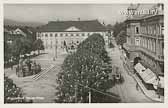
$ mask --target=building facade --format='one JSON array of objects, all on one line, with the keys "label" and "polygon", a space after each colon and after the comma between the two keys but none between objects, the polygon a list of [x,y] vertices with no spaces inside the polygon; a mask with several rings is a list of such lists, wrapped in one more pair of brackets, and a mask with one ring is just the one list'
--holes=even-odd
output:
[{"label": "building facade", "polygon": [[[141,16],[133,15],[126,20],[125,22],[127,25],[127,41],[123,46],[126,52],[127,56],[132,62],[135,65],[140,62],[144,67],[148,68],[153,72],[154,72],[157,77],[160,76],[164,77],[164,32],[163,34],[164,28],[164,24],[163,5],[161,4],[156,4],[158,5],[154,5],[151,9],[155,10],[155,14],[145,15]],[[133,10],[135,11],[135,7]],[[128,9],[131,10],[131,8]],[[137,60],[138,58],[139,60],[139,61]]]},{"label": "building facade", "polygon": [[108,35],[107,35],[105,27],[97,20],[90,20],[88,21],[52,21],[45,25],[39,28],[37,33],[36,35],[37,39],[41,39],[43,41],[44,45],[46,51],[54,51],[54,50],[56,46],[58,50],[64,49],[66,45],[67,49],[73,49],[77,47],[81,42],[91,35],[95,33],[97,33],[103,36],[105,40],[106,43],[108,43]]}]

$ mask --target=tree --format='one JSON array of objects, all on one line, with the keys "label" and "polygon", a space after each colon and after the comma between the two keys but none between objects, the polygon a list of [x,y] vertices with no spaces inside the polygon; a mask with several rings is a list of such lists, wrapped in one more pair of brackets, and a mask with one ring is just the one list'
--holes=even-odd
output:
[{"label": "tree", "polygon": [[116,22],[113,27],[113,33],[114,37],[117,37],[119,33],[123,30],[126,31],[126,24],[123,22]]},{"label": "tree", "polygon": [[22,91],[19,87],[15,86],[17,85],[13,83],[13,80],[12,80],[7,77],[5,77],[4,80],[4,102],[7,103],[28,103],[33,101],[30,101],[26,100],[23,96]]},{"label": "tree", "polygon": [[9,44],[5,41],[4,42],[4,60],[7,64],[8,63],[10,58],[11,58],[11,48]]},{"label": "tree", "polygon": [[40,39],[36,39],[38,40],[35,40],[33,44],[34,50],[38,50],[38,54],[40,54],[40,50],[44,50],[44,48],[43,41]]},{"label": "tree", "polygon": [[120,30],[120,32],[116,38],[116,40],[117,44],[123,46],[124,43],[126,43],[126,32],[122,30],[121,32]]},{"label": "tree", "polygon": [[103,38],[100,34],[94,34],[92,35],[81,43],[79,44],[77,52],[80,52],[85,49],[85,50],[89,50],[89,51],[98,55],[99,55],[99,56],[104,62],[109,63],[110,59],[108,56],[107,50],[106,52],[104,45],[105,47],[105,42]]},{"label": "tree", "polygon": [[31,41],[26,38],[22,37],[23,38],[18,38],[13,41],[12,46],[12,54],[19,62],[20,56],[21,55],[23,55],[31,52],[32,48],[32,46]]},{"label": "tree", "polygon": [[[100,91],[105,92],[113,85],[112,83],[113,81],[109,79],[109,74],[112,70],[111,65],[107,65],[107,64],[103,58],[104,57],[104,41],[100,35],[94,34],[88,38],[80,44],[77,50],[77,52],[67,56],[63,63],[62,68],[62,70],[58,75],[57,83],[59,84],[58,89],[57,87],[58,92],[56,93],[57,97],[56,102],[63,103],[84,102],[82,103],[88,102],[88,95],[90,91],[92,94],[92,99],[97,101],[93,101],[95,102],[102,102],[104,101],[99,101],[100,97],[96,96],[97,92],[93,90],[88,88],[89,87]],[[117,100],[118,102],[118,96],[115,95],[113,99],[111,100]],[[110,101],[113,102],[115,101]]]},{"label": "tree", "polygon": [[[103,60],[100,59],[99,56],[89,51],[85,50],[81,51],[83,52],[77,53],[76,53],[67,57],[64,62],[62,68],[63,70],[60,74],[59,72],[58,84],[60,85],[58,88],[58,100],[55,101],[58,102],[75,102],[75,86],[77,86],[77,100],[83,102],[88,102],[88,95],[89,89],[88,89],[83,86],[87,86],[104,92],[112,86],[109,87],[109,85],[103,85],[110,82],[108,74],[112,71],[110,70],[108,70],[104,71],[103,66]],[[83,85],[78,85],[81,84]]]}]

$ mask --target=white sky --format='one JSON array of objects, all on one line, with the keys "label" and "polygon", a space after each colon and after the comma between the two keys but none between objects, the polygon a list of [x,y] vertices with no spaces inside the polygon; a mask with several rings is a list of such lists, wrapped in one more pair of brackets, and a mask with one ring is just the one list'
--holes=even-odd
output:
[{"label": "white sky", "polygon": [[[117,21],[122,21],[125,19],[125,15],[121,15],[120,11],[125,11],[130,4],[5,4],[4,7],[4,16],[5,18],[23,22],[26,21],[41,22],[46,23],[49,21],[53,21],[58,19],[61,20],[77,20],[77,18],[80,18],[82,20],[88,20],[97,19],[101,22],[105,21],[105,24],[113,24]],[[145,6],[148,7],[148,6],[149,5]]]}]

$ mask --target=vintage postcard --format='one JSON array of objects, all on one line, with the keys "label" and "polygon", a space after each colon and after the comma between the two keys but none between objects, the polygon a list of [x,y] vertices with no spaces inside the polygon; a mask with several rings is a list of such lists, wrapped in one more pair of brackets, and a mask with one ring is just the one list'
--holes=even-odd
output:
[{"label": "vintage postcard", "polygon": [[3,3],[3,21],[4,63],[4,104],[17,103],[164,103],[164,87],[165,89],[164,79],[164,11],[165,3],[107,3],[98,4],[94,3],[79,3],[75,4],[54,3],[50,4],[44,3],[43,4],[37,3]]}]

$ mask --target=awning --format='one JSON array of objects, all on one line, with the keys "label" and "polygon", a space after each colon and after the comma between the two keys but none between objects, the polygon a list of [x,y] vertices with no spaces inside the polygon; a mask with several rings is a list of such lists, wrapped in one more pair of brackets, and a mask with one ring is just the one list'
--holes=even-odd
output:
[{"label": "awning", "polygon": [[141,63],[137,63],[134,68],[135,68],[135,69],[139,74],[145,83],[156,84],[156,82],[157,76],[148,68],[146,69]]},{"label": "awning", "polygon": [[140,75],[142,78],[146,83],[155,84],[155,83],[157,80],[156,81],[157,77],[149,68],[147,69],[142,73]]},{"label": "awning", "polygon": [[143,73],[141,72],[144,71],[146,68],[140,63],[138,63],[134,66],[135,70],[139,73]]}]

